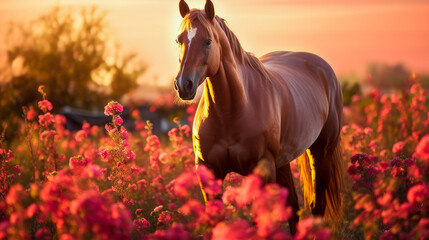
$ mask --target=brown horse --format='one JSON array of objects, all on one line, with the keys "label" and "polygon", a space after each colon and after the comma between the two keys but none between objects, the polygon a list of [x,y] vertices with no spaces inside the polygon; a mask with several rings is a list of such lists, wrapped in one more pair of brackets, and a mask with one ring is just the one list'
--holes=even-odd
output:
[{"label": "brown horse", "polygon": [[[307,202],[306,206],[311,205],[313,214],[338,219],[341,212],[340,186],[342,181],[341,158],[339,148],[339,136],[341,127],[342,105],[342,92],[338,81],[331,67],[322,59],[314,54],[299,52],[273,52],[258,58],[243,50],[237,38],[222,19],[215,15],[212,2],[207,0],[204,10],[190,9],[185,2],[181,0],[179,4],[180,12],[183,19],[177,41],[180,46],[180,69],[174,84],[181,99],[190,100],[194,98],[198,86],[204,83],[204,88],[193,125],[193,139],[196,165],[203,164],[214,171],[216,177],[222,179],[230,172],[235,172],[245,175],[250,173],[260,160],[267,162],[272,174],[264,181],[277,183],[289,189],[288,203],[293,207],[294,215],[289,221],[291,232],[295,234],[299,207],[289,162],[300,157],[302,173],[301,178],[305,181],[304,193]],[[312,180],[312,171],[315,176]]]}]

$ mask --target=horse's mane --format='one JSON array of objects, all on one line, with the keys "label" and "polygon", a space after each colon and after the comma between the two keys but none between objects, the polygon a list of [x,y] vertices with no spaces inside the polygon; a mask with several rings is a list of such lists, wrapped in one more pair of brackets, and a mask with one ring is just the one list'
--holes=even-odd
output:
[{"label": "horse's mane", "polygon": [[[264,66],[258,58],[251,53],[244,50],[235,34],[234,34],[227,25],[227,21],[217,16],[215,16],[216,21],[224,32],[229,42],[232,51],[234,55],[241,65],[247,66],[259,72],[266,79],[270,79],[267,77],[267,73]],[[212,27],[203,10],[192,9],[188,15],[184,19],[180,27],[180,31],[189,30],[191,27],[192,22],[197,21],[201,23],[209,32],[210,35],[212,35]]]}]

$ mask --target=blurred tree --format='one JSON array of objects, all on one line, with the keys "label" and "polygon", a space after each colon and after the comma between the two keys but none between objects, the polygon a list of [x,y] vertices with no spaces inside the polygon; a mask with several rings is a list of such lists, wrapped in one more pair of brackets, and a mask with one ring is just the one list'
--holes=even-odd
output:
[{"label": "blurred tree", "polygon": [[136,61],[136,55],[120,53],[118,46],[111,44],[106,31],[106,14],[94,8],[82,9],[78,16],[69,11],[57,7],[28,24],[11,24],[6,38],[8,73],[2,72],[4,81],[0,82],[0,108],[2,127],[7,123],[11,129],[11,118],[22,115],[21,107],[35,104],[39,99],[37,89],[39,85],[46,85],[49,99],[53,103],[55,112],[65,105],[89,109],[102,108],[110,99],[119,100],[121,96],[137,86],[137,78],[145,71],[145,67]]},{"label": "blurred tree", "polygon": [[370,63],[367,68],[367,72],[372,76],[365,81],[374,87],[378,88],[382,90],[400,90],[406,88],[408,88],[409,80],[411,73],[403,64],[389,65],[382,63]]},{"label": "blurred tree", "polygon": [[342,81],[341,84],[343,96],[343,102],[344,106],[349,106],[351,105],[353,96],[362,94],[361,87],[359,83],[360,82]]}]

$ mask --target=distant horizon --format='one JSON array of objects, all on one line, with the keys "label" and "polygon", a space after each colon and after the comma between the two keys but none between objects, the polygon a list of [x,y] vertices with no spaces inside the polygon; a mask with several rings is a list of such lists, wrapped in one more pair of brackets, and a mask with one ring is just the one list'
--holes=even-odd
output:
[{"label": "distant horizon", "polygon": [[[429,2],[418,0],[405,2],[394,0],[371,1],[331,0],[325,2],[310,0],[299,1],[295,0],[287,1],[272,0],[268,1],[254,0],[246,2],[235,0],[218,0],[214,2],[216,14],[226,20],[246,51],[252,52],[258,57],[275,50],[302,51],[315,53],[331,64],[338,76],[353,73],[364,76],[367,64],[373,62],[385,63],[390,65],[403,64],[413,72],[420,74],[429,74],[429,7]],[[125,52],[135,52],[148,68],[142,77],[141,81],[157,83],[162,86],[167,86],[177,73],[179,67],[177,46],[174,41],[181,19],[178,8],[178,0],[117,1],[45,0],[36,2],[28,0],[7,1],[0,0],[0,36],[2,43],[9,21],[24,22],[34,19],[56,6],[71,8],[96,5],[102,10],[106,10],[109,28],[112,32],[112,38],[117,40]],[[205,0],[188,0],[190,8],[203,8]],[[0,43],[0,62],[4,62],[6,58],[4,45]]]}]

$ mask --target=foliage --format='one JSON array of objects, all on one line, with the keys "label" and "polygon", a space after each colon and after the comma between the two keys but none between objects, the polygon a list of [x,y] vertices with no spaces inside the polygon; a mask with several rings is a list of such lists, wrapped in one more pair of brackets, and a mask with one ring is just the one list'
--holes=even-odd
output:
[{"label": "foliage", "polygon": [[[2,183],[2,200],[0,204],[0,238],[17,239],[41,238],[68,239],[294,239],[427,239],[429,234],[429,131],[428,104],[425,93],[416,77],[411,77],[410,90],[392,94],[381,94],[378,90],[366,95],[355,95],[345,114],[346,125],[342,128],[342,136],[344,161],[348,163],[349,186],[343,190],[344,218],[340,221],[342,227],[336,230],[327,222],[320,218],[310,217],[302,212],[297,234],[293,236],[288,233],[287,221],[291,215],[291,210],[287,203],[288,190],[276,184],[263,185],[260,174],[264,169],[257,169],[246,177],[231,172],[223,181],[215,178],[212,172],[203,166],[195,168],[190,139],[191,127],[179,124],[168,133],[169,141],[164,141],[152,133],[152,124],[139,119],[136,113],[136,131],[132,133],[123,128],[121,114],[123,107],[117,102],[109,102],[105,108],[105,114],[112,117],[112,121],[103,129],[85,124],[77,133],[65,130],[60,116],[51,113],[51,104],[41,87],[42,96],[37,108],[27,107],[26,121],[20,134],[21,140],[9,150],[0,147],[1,176],[12,176]],[[204,204],[197,179],[201,179],[202,184],[207,190],[208,202]],[[295,180],[300,181],[293,168]]]},{"label": "foliage", "polygon": [[[377,62],[371,62],[367,66],[368,77],[363,81],[367,84],[382,91],[386,91],[407,89],[410,87],[409,82],[407,79],[411,74],[413,72],[404,65],[400,63],[391,65]],[[429,75],[421,75],[420,80],[421,86],[427,90],[429,87]]]},{"label": "foliage", "polygon": [[7,58],[7,68],[12,70],[8,72],[1,72],[6,78],[0,85],[0,114],[5,117],[2,121],[3,128],[7,128],[6,136],[9,141],[17,127],[15,117],[21,117],[21,107],[36,103],[37,95],[34,91],[40,84],[50,88],[49,97],[55,107],[54,112],[58,112],[62,107],[67,105],[80,108],[101,108],[108,99],[117,99],[137,86],[137,79],[145,69],[136,60],[136,54],[123,54],[112,44],[107,31],[106,15],[95,8],[87,9],[82,9],[81,14],[77,15],[70,11],[59,8],[55,8],[30,23],[11,24],[6,38]]}]

